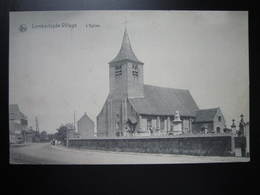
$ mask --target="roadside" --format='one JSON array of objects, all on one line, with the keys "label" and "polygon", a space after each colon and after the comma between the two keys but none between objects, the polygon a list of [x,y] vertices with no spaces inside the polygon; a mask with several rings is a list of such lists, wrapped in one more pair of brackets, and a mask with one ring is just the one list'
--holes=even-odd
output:
[{"label": "roadside", "polygon": [[104,151],[96,150],[79,149],[69,148],[60,145],[58,146],[54,146],[48,143],[41,143],[35,144],[27,145],[23,147],[10,147],[10,163],[13,164],[65,164],[168,164],[183,163],[187,164],[192,163],[213,163],[244,162],[248,162],[250,158],[238,157],[218,157],[194,156],[186,155],[164,154],[139,153],[125,152]]},{"label": "roadside", "polygon": [[10,147],[22,147],[31,145],[33,143],[24,143],[20,144],[10,144]]}]

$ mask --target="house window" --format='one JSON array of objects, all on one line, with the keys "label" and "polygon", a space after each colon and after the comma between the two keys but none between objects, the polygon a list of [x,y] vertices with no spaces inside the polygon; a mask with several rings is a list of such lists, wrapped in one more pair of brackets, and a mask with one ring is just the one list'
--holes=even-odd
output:
[{"label": "house window", "polygon": [[134,78],[138,78],[138,65],[134,64],[132,66],[132,74]]},{"label": "house window", "polygon": [[116,67],[115,65],[115,77],[117,78],[121,76],[122,74],[122,66],[121,65],[117,65]]},{"label": "house window", "polygon": [[220,123],[222,119],[221,116],[218,116],[218,120]]}]

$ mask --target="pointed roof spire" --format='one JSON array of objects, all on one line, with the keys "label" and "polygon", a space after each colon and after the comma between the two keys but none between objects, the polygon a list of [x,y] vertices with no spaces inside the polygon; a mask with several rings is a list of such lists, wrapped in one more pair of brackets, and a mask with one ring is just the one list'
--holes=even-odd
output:
[{"label": "pointed roof spire", "polygon": [[127,29],[125,26],[124,34],[120,50],[116,57],[111,61],[110,60],[109,64],[111,63],[118,62],[124,60],[128,60],[142,64],[144,63],[140,61],[139,61],[135,55],[132,49],[131,45],[127,31]]}]

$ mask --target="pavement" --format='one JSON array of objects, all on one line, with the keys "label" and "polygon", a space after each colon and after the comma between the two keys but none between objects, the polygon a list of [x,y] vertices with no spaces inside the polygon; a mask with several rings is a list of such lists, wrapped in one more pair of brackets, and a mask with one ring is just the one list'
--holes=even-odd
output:
[{"label": "pavement", "polygon": [[49,143],[32,143],[19,146],[19,147],[10,145],[10,164],[72,164],[70,165],[79,164],[144,164],[168,164],[183,163],[187,164],[192,163],[215,163],[238,162],[248,162],[251,160],[249,158],[241,157],[221,157],[193,156],[187,155],[165,154],[136,153],[126,152],[121,152],[105,151],[95,150],[77,149],[67,148],[63,146],[54,146]]}]

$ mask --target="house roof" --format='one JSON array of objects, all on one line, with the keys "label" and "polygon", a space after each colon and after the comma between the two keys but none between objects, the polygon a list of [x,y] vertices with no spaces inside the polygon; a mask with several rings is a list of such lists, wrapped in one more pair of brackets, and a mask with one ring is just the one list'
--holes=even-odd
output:
[{"label": "house roof", "polygon": [[79,122],[83,120],[87,120],[93,122],[94,124],[94,121],[88,116],[86,112],[84,114],[78,121]]},{"label": "house roof", "polygon": [[18,105],[16,104],[10,104],[9,107],[9,120],[18,120],[22,119],[27,120],[27,118],[20,110]]},{"label": "house roof", "polygon": [[126,27],[124,33],[124,34],[120,50],[116,57],[111,61],[110,60],[109,64],[112,63],[118,62],[124,60],[128,60],[142,64],[143,64],[142,62],[138,60],[133,51],[131,45],[127,31]]},{"label": "house roof", "polygon": [[144,98],[129,98],[129,101],[137,112],[141,114],[154,115],[174,115],[176,111],[180,111],[180,115],[187,116],[195,116],[195,111],[199,109],[196,103],[192,97],[189,91],[190,90],[179,89],[167,88],[148,85],[144,85]]},{"label": "house roof", "polygon": [[212,108],[208,109],[203,109],[196,111],[196,117],[194,122],[206,122],[213,121],[215,116],[217,113],[219,108]]}]

